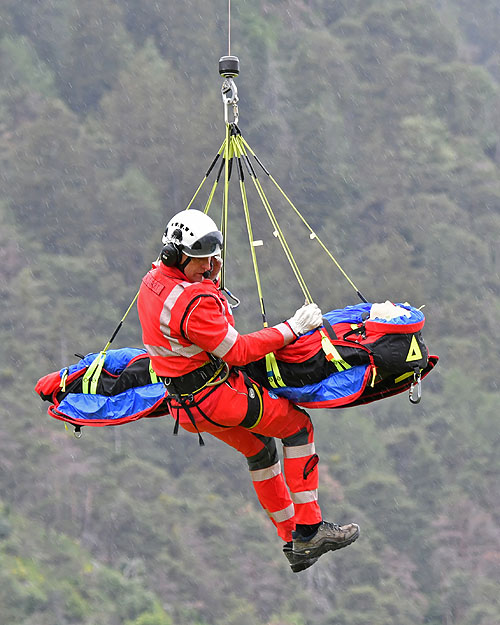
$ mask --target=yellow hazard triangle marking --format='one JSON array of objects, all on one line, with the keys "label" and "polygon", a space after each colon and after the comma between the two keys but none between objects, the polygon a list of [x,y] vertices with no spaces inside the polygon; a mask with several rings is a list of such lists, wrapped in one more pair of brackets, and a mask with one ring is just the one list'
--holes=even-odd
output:
[{"label": "yellow hazard triangle marking", "polygon": [[406,362],[416,361],[422,359],[422,354],[415,335],[414,334],[411,341],[409,351],[406,360]]}]

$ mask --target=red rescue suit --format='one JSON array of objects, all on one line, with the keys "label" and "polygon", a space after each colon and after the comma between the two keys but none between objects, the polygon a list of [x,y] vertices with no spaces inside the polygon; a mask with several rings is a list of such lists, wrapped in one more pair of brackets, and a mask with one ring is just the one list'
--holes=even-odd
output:
[{"label": "red rescue suit", "polygon": [[[190,283],[179,269],[158,263],[143,279],[138,298],[138,309],[144,344],[156,373],[168,381],[189,379],[210,362],[210,353],[231,367],[229,377],[223,383],[196,391],[189,408],[172,394],[171,406],[182,427],[191,432],[207,432],[245,454],[259,501],[275,525],[281,538],[288,543],[296,524],[315,524],[323,519],[317,502],[318,484],[317,456],[314,448],[313,427],[308,415],[285,399],[251,383],[238,367],[259,359],[289,343],[295,337],[287,323],[241,336],[236,330],[227,301],[212,280]],[[273,437],[283,441],[285,482]],[[249,409],[257,393],[260,405],[257,415]]]}]

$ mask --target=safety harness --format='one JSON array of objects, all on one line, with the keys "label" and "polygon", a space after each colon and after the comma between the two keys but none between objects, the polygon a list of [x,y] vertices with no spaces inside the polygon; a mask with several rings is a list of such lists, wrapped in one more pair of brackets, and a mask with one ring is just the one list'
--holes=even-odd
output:
[{"label": "safety harness", "polygon": [[171,412],[176,411],[173,434],[178,436],[181,409],[185,411],[190,421],[197,433],[200,446],[205,445],[192,410],[196,409],[203,418],[213,425],[224,428],[231,427],[216,422],[212,419],[202,410],[201,405],[220,385],[228,381],[231,371],[240,371],[243,376],[247,389],[248,405],[247,413],[239,425],[247,429],[254,429],[261,420],[263,411],[262,387],[250,379],[247,373],[239,368],[231,368],[222,360],[210,355],[210,361],[193,371],[178,377],[160,377],[168,392],[167,400],[171,408]]}]

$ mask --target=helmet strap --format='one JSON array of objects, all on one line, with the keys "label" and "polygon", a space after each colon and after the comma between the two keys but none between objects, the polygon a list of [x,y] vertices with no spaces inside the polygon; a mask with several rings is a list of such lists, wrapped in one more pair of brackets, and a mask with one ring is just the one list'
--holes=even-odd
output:
[{"label": "helmet strap", "polygon": [[188,264],[191,260],[191,257],[190,257],[186,255],[186,260],[183,262],[179,262],[177,266],[184,274],[185,270],[185,269]]}]

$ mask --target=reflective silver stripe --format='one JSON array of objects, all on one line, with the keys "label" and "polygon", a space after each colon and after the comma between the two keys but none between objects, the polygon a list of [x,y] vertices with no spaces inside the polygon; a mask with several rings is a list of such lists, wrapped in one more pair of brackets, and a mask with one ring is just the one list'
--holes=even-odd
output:
[{"label": "reflective silver stripe", "polygon": [[318,501],[318,489],[314,489],[316,490],[303,491],[295,493],[291,493],[291,497],[292,501],[296,504],[303,504]]},{"label": "reflective silver stripe", "polygon": [[299,446],[283,446],[283,453],[285,458],[300,458],[310,456],[315,453],[315,446],[313,442],[308,444]]},{"label": "reflective silver stripe", "polygon": [[219,345],[211,352],[219,358],[223,358],[234,345],[239,335],[235,328],[228,324],[228,329],[226,335]]},{"label": "reflective silver stripe", "polygon": [[289,341],[295,338],[295,336],[288,324],[284,323],[277,324],[279,325],[274,326],[274,328],[280,331],[286,341]]},{"label": "reflective silver stripe", "polygon": [[175,286],[164,301],[162,311],[160,315],[160,328],[162,332],[166,337],[170,339],[170,327],[171,313],[172,309],[180,295],[184,292],[185,286],[186,283],[181,282],[181,283]]},{"label": "reflective silver stripe", "polygon": [[[193,344],[188,345],[184,345],[176,338],[171,335],[170,325],[172,308],[174,307],[178,299],[189,286],[192,286],[192,283],[186,282],[181,282],[174,287],[164,302],[162,311],[160,315],[160,329],[163,335],[168,339],[171,349],[157,346],[145,347],[150,355],[159,356],[178,356],[191,357],[203,352],[203,349]],[[149,349],[159,351],[151,351]]]},{"label": "reflective silver stripe", "polygon": [[281,464],[279,460],[277,463],[267,468],[251,471],[250,472],[252,481],[256,482],[259,481],[264,481],[275,477],[281,473]]},{"label": "reflective silver stripe", "polygon": [[198,354],[204,351],[204,350],[195,345],[180,346],[174,351],[162,346],[154,346],[145,344],[145,347],[150,357],[157,356],[163,357],[178,356],[183,356],[190,357]]},{"label": "reflective silver stripe", "polygon": [[295,512],[294,506],[292,502],[287,508],[274,512],[267,511],[268,515],[277,523],[283,522],[290,519],[294,516]]}]

